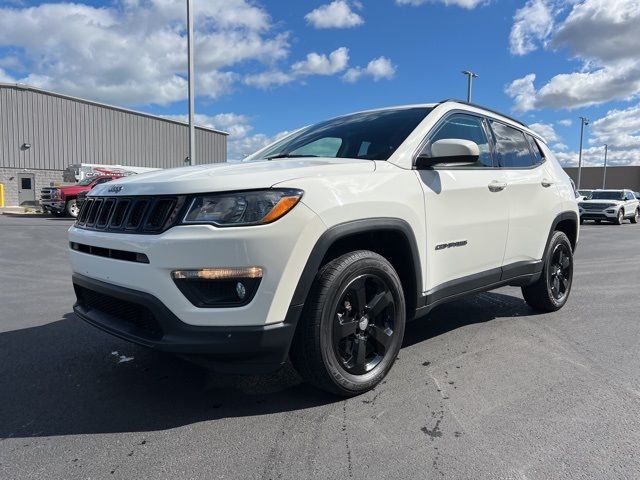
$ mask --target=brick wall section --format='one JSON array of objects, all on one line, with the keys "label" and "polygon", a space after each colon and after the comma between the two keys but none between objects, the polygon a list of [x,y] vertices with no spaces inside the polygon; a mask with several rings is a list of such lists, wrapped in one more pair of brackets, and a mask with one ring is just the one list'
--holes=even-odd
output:
[{"label": "brick wall section", "polygon": [[40,193],[41,188],[49,186],[51,182],[62,183],[62,171],[58,170],[15,169],[13,168],[4,168],[0,167],[0,183],[4,184],[5,198],[5,206],[9,207],[14,206],[18,206],[18,173],[33,173],[35,176],[35,191],[36,201],[39,201]]}]

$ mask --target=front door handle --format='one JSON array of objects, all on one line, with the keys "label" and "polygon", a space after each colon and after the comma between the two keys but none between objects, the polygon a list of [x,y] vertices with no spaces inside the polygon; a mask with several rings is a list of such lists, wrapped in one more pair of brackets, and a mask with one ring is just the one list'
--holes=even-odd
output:
[{"label": "front door handle", "polygon": [[543,180],[542,178],[541,185],[546,188],[547,188],[553,185],[553,182],[545,178]]},{"label": "front door handle", "polygon": [[507,185],[506,183],[500,182],[493,180],[495,181],[490,182],[488,186],[488,187],[491,192],[499,192],[505,189]]}]

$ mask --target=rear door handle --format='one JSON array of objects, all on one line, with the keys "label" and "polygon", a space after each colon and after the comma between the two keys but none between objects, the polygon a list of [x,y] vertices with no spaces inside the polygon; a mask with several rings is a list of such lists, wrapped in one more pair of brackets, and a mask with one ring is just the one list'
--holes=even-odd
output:
[{"label": "rear door handle", "polygon": [[541,185],[546,188],[547,188],[553,185],[555,183],[545,178],[543,180],[542,178]]},{"label": "rear door handle", "polygon": [[500,182],[493,180],[495,181],[490,182],[488,186],[489,190],[492,192],[499,192],[505,189],[507,185],[507,183]]}]

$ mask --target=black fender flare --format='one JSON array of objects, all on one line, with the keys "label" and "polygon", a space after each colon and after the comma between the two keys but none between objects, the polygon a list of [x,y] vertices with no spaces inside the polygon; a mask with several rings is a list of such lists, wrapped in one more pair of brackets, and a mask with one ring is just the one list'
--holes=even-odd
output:
[{"label": "black fender flare", "polygon": [[542,259],[543,263],[547,256],[550,241],[553,234],[556,230],[559,223],[566,220],[570,220],[574,223],[576,231],[576,241],[573,247],[574,253],[577,246],[578,241],[577,241],[579,226],[579,218],[578,214],[574,211],[564,211],[557,215],[553,221],[550,228]]},{"label": "black fender flare", "polygon": [[[411,256],[415,277],[416,292],[413,294],[417,296],[422,292],[422,270],[418,247],[413,230],[408,222],[399,218],[387,217],[374,217],[376,218],[359,219],[338,224],[327,229],[317,240],[309,256],[306,264],[299,279],[287,313],[286,322],[296,324],[302,311],[302,308],[311,288],[312,284],[325,256],[333,244],[341,239],[357,234],[387,231],[402,233],[410,246],[410,251],[406,253]],[[411,295],[411,291],[406,293]]]}]

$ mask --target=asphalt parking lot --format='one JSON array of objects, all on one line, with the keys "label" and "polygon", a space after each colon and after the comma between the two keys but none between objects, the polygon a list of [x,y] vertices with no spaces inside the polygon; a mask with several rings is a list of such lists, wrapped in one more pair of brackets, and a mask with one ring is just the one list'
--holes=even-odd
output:
[{"label": "asphalt parking lot", "polygon": [[98,331],[75,318],[70,309],[74,300],[67,257],[66,231],[71,222],[65,219],[0,216],[0,479],[150,478],[157,479],[239,479],[366,478],[529,479],[640,478],[640,225],[583,225],[577,253],[573,292],[566,308],[554,314],[537,315],[524,304],[518,288],[504,288],[439,307],[427,319],[409,325],[399,359],[385,382],[373,392],[348,400],[335,399],[302,383],[290,367],[268,377],[218,376],[183,360],[145,350]]}]

